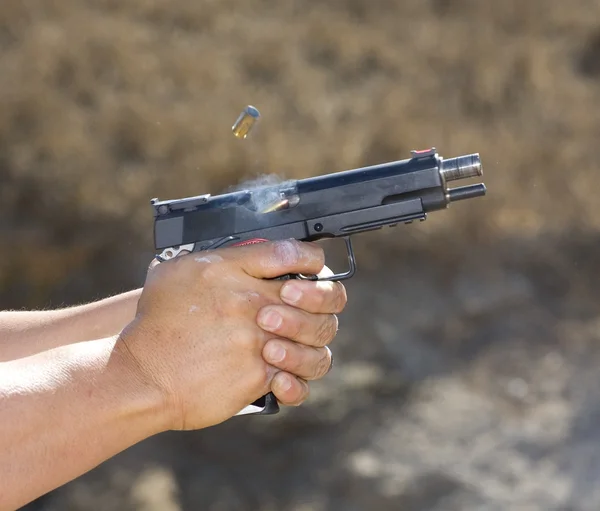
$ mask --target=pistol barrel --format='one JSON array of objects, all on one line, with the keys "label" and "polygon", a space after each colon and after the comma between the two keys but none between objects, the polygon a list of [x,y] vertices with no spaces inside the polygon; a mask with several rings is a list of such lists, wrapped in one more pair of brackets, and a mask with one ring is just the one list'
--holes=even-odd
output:
[{"label": "pistol barrel", "polygon": [[480,157],[478,153],[471,154],[448,159],[442,161],[440,172],[446,181],[450,181],[459,180],[476,177],[481,177],[483,173],[482,165]]}]

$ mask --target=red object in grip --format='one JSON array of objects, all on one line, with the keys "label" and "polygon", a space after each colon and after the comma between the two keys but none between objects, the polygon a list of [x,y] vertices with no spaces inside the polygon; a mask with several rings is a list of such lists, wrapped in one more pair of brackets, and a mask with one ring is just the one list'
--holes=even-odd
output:
[{"label": "red object in grip", "polygon": [[248,240],[233,244],[232,247],[241,246],[259,243],[266,242],[270,241],[269,240],[260,238],[254,238]]}]

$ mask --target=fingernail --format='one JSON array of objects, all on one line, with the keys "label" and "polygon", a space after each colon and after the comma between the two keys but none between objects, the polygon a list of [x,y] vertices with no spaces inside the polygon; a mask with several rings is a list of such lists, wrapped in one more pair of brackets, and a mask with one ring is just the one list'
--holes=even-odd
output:
[{"label": "fingernail", "polygon": [[283,300],[289,303],[297,303],[302,296],[302,292],[297,285],[292,284],[288,284],[283,287],[281,292],[281,296]]},{"label": "fingernail", "polygon": [[262,327],[268,330],[275,330],[279,328],[282,322],[282,318],[280,314],[270,309],[266,314],[262,314],[259,319],[259,322]]},{"label": "fingernail", "polygon": [[281,344],[277,343],[272,343],[266,346],[266,355],[270,362],[276,363],[280,362],[285,358],[286,352],[285,348]]},{"label": "fingernail", "polygon": [[292,381],[290,377],[286,375],[287,376],[282,376],[277,379],[277,385],[281,391],[287,391],[291,389],[292,385]]}]

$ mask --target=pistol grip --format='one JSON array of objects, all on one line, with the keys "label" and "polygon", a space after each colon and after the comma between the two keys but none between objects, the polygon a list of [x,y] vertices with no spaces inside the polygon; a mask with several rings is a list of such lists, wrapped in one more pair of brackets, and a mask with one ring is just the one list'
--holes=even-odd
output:
[{"label": "pistol grip", "polygon": [[278,402],[275,396],[271,391],[269,393],[255,401],[250,405],[246,407],[236,414],[236,416],[247,415],[272,415],[277,414],[280,410]]},{"label": "pistol grip", "polygon": [[[279,404],[275,396],[271,391],[269,393],[255,401],[250,405],[246,407],[236,414],[236,416],[245,415],[273,415],[279,413],[280,409]],[[256,238],[232,245],[235,246],[240,246],[250,244],[266,242],[270,240]],[[299,277],[296,275],[287,274],[273,279],[271,280],[287,280],[297,278]]]}]

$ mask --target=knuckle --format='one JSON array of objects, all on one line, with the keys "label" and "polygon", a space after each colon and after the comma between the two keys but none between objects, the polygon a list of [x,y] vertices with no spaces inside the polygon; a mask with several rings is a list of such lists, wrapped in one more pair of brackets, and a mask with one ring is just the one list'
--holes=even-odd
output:
[{"label": "knuckle", "polygon": [[295,340],[299,340],[302,335],[304,331],[304,322],[300,320],[295,315],[289,314],[282,314],[283,318],[283,324],[282,329],[289,333],[291,338]]},{"label": "knuckle", "polygon": [[320,346],[324,346],[330,343],[336,335],[338,327],[338,321],[336,315],[330,314],[332,315],[327,315],[325,319],[321,323],[317,331],[317,341]]},{"label": "knuckle", "polygon": [[329,351],[327,349],[323,349],[323,355],[319,359],[316,368],[315,378],[320,378],[324,376],[328,373],[331,362],[330,357]]},{"label": "knuckle", "polygon": [[250,310],[256,314],[261,308],[270,305],[269,301],[260,291],[256,290],[249,291],[244,289],[238,292],[233,292],[227,293],[225,300],[226,310],[236,313],[245,313]]},{"label": "knuckle", "polygon": [[342,313],[347,304],[347,299],[348,301],[346,289],[344,285],[338,282],[336,288],[336,293],[335,308],[334,313],[337,314]]},{"label": "knuckle", "polygon": [[281,363],[282,368],[295,374],[299,374],[305,368],[306,364],[306,359],[302,350],[299,349],[293,342],[286,346],[286,353],[285,357]]},{"label": "knuckle", "polygon": [[347,303],[347,296],[345,288],[340,282],[322,281],[315,284],[317,284],[316,288],[311,288],[312,293],[310,293],[316,310],[318,310],[324,313],[331,313],[338,314],[342,312]]},{"label": "knuckle", "polygon": [[283,392],[282,396],[282,400],[286,403],[287,406],[299,406],[306,400],[305,391],[302,384],[293,385],[293,387],[288,390]]},{"label": "knuckle", "polygon": [[274,249],[276,257],[282,264],[291,266],[296,264],[299,262],[301,253],[301,244],[296,240],[290,239],[276,242],[274,246]]},{"label": "knuckle", "polygon": [[236,347],[241,350],[248,351],[254,351],[257,347],[259,343],[259,337],[256,332],[249,328],[242,328],[235,332],[234,340]]},{"label": "knuckle", "polygon": [[314,293],[315,297],[316,304],[315,304],[318,309],[324,312],[331,307],[332,296],[334,295],[334,290],[333,283],[328,281],[324,281],[322,282],[316,282],[316,292]]},{"label": "knuckle", "polygon": [[309,385],[305,382],[304,381],[300,381],[299,389],[300,388],[297,398],[295,399],[294,406],[299,406],[303,404],[308,398],[310,393]]},{"label": "knuckle", "polygon": [[196,270],[202,280],[212,282],[221,280],[223,273],[223,269],[220,265],[204,262],[198,263]]},{"label": "knuckle", "polygon": [[324,248],[318,245],[313,243],[311,245],[315,251],[315,255],[318,259],[321,267],[321,271],[325,266],[325,253]]}]

